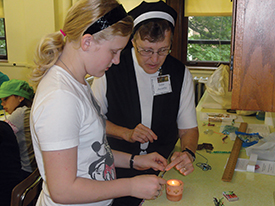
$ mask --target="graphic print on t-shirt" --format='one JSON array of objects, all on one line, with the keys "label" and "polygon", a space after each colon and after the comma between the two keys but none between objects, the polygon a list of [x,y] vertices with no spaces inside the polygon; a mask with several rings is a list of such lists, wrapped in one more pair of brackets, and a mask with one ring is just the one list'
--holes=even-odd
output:
[{"label": "graphic print on t-shirt", "polygon": [[97,160],[92,163],[89,167],[89,175],[90,175],[92,179],[97,180],[105,180],[103,181],[113,180],[116,178],[115,171],[114,160],[113,155],[105,137],[103,142],[101,145],[101,143],[97,141],[93,143],[91,147],[93,151],[97,154],[98,158]]}]

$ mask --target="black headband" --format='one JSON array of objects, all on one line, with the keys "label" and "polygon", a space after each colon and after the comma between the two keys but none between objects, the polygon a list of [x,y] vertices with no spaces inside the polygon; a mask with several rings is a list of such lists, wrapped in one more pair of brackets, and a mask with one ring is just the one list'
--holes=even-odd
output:
[{"label": "black headband", "polygon": [[87,29],[83,34],[83,35],[87,34],[91,34],[92,35],[102,30],[103,30],[126,17],[128,15],[121,4],[120,5],[110,11],[100,18],[89,27]]}]

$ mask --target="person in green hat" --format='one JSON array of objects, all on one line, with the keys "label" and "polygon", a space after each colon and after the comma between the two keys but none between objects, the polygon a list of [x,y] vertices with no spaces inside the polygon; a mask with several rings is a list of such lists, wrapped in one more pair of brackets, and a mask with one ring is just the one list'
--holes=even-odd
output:
[{"label": "person in green hat", "polygon": [[0,98],[2,101],[1,105],[3,106],[4,110],[10,114],[12,114],[17,107],[21,107],[25,106],[27,107],[31,107],[32,101],[34,96],[34,92],[32,87],[30,87],[28,83],[25,81],[16,79],[12,79],[3,83],[0,87]]},{"label": "person in green hat", "polygon": [[36,167],[36,162],[34,157],[34,153],[32,143],[29,122],[30,110],[32,103],[34,95],[34,91],[32,87],[25,81],[16,79],[11,79],[13,80],[5,81],[0,87],[0,98],[2,101],[1,105],[2,105],[4,110],[10,114],[5,120],[11,127],[15,133],[20,151],[21,165],[21,172],[20,176],[24,179],[32,173]]},{"label": "person in green hat", "polygon": [[[5,74],[0,71],[0,87],[2,83],[6,81],[9,81],[9,77]],[[3,108],[1,104],[1,99],[0,101],[0,110],[4,109]]]}]

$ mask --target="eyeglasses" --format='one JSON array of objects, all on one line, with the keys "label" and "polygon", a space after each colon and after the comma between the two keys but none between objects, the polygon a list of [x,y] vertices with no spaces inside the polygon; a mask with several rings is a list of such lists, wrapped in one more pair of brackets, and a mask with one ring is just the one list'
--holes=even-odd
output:
[{"label": "eyeglasses", "polygon": [[1,100],[4,104],[8,99],[8,98],[12,96],[12,95],[4,98],[1,98]]},{"label": "eyeglasses", "polygon": [[169,48],[164,48],[160,49],[156,52],[152,50],[148,49],[149,50],[143,49],[139,49],[137,48],[138,53],[142,56],[146,56],[149,57],[153,55],[155,53],[156,53],[160,56],[167,56],[170,52],[171,54],[171,49]]}]

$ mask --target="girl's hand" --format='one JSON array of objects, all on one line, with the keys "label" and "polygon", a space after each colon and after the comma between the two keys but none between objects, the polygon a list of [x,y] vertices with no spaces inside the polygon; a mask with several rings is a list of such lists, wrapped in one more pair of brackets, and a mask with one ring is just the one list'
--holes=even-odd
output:
[{"label": "girl's hand", "polygon": [[134,157],[134,160],[133,167],[138,170],[146,170],[151,168],[155,170],[156,171],[164,171],[164,170],[167,165],[167,160],[162,156],[156,152],[154,152],[149,154],[143,155],[138,155]]},{"label": "girl's hand", "polygon": [[143,199],[155,199],[160,196],[162,195],[162,190],[164,189],[166,182],[167,181],[155,175],[139,175],[141,176],[136,176],[132,178],[131,179],[131,196],[132,196]]}]

